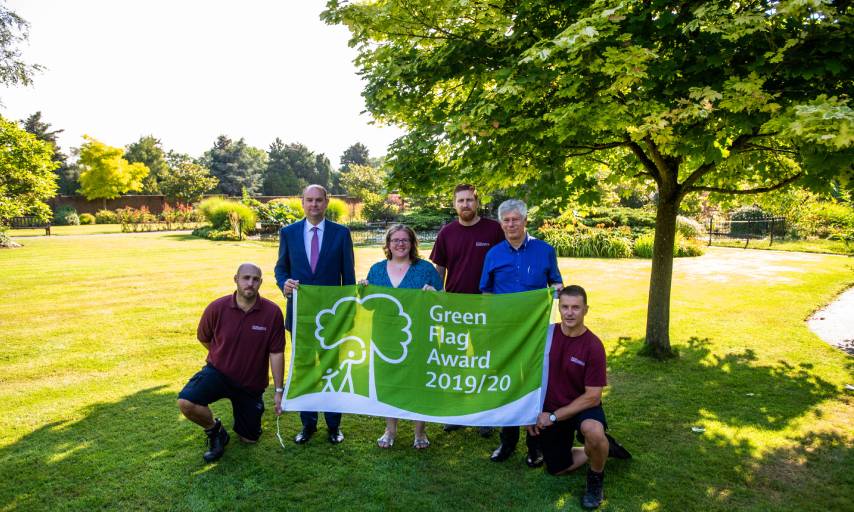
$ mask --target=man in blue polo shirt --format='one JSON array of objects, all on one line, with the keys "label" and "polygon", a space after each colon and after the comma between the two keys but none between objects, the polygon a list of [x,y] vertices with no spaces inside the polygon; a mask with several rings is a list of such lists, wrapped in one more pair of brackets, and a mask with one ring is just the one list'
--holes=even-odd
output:
[{"label": "man in blue polo shirt", "polygon": [[[563,287],[561,275],[558,268],[555,249],[545,242],[529,236],[526,230],[527,218],[527,208],[524,202],[512,199],[503,202],[498,209],[499,220],[506,240],[490,249],[486,256],[480,282],[480,288],[483,293],[505,294],[540,289],[553,286],[559,291]],[[519,427],[504,427],[501,431],[501,443],[489,458],[495,462],[503,462],[514,452],[519,439]],[[529,451],[525,462],[531,467],[539,467],[544,463],[537,439],[531,435],[525,439]]]}]

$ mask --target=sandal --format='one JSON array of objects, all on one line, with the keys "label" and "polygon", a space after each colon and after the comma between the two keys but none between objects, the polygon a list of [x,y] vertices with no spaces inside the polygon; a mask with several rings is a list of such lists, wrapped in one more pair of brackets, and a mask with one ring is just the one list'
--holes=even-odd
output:
[{"label": "sandal", "polygon": [[377,444],[379,448],[387,449],[393,447],[395,439],[395,436],[390,434],[388,431],[385,431],[383,435],[377,440]]},{"label": "sandal", "polygon": [[430,443],[429,439],[426,436],[421,438],[417,437],[414,440],[413,447],[416,449],[425,449],[429,447]]}]

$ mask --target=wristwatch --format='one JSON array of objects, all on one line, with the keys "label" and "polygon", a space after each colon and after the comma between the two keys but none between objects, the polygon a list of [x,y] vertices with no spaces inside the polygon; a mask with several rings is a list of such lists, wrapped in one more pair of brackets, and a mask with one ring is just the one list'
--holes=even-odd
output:
[{"label": "wristwatch", "polygon": [[284,388],[277,387],[276,389],[275,387],[275,392],[278,393],[282,393],[284,392]]},{"label": "wristwatch", "polygon": [[554,413],[550,413],[549,415],[549,419],[552,423],[556,423],[557,422],[557,418],[555,414]]}]

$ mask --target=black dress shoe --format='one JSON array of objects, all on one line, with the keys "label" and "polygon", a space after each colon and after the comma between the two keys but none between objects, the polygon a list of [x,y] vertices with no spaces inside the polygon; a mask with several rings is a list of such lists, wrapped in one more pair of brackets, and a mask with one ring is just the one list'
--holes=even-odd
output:
[{"label": "black dress shoe", "polygon": [[537,468],[542,466],[544,462],[544,457],[541,449],[529,449],[526,459],[526,463],[528,467],[533,468]]},{"label": "black dress shoe", "polygon": [[297,444],[304,444],[308,442],[316,431],[316,428],[308,427],[303,427],[303,429],[295,436],[294,441]]},{"label": "black dress shoe", "polygon": [[335,431],[330,430],[328,437],[330,444],[341,444],[344,440],[344,436],[340,429],[333,430]]},{"label": "black dress shoe", "polygon": [[609,442],[608,458],[627,459],[631,459],[632,455],[619,443],[609,434],[605,434]]},{"label": "black dress shoe", "polygon": [[222,425],[219,419],[217,419],[214,427],[206,431],[208,438],[208,449],[203,453],[203,458],[207,463],[211,463],[221,458],[224,453],[225,446],[229,443],[230,438],[226,430]]},{"label": "black dress shoe", "polygon": [[494,462],[502,462],[506,460],[511,456],[515,449],[515,447],[509,447],[502,443],[491,453],[490,459]]}]

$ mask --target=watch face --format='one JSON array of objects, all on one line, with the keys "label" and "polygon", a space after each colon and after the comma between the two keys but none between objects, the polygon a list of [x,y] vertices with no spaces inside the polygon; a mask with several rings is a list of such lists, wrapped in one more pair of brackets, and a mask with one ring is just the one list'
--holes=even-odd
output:
[{"label": "watch face", "polygon": [[550,414],[549,418],[551,422],[556,422],[557,420],[556,416],[554,414]]}]

